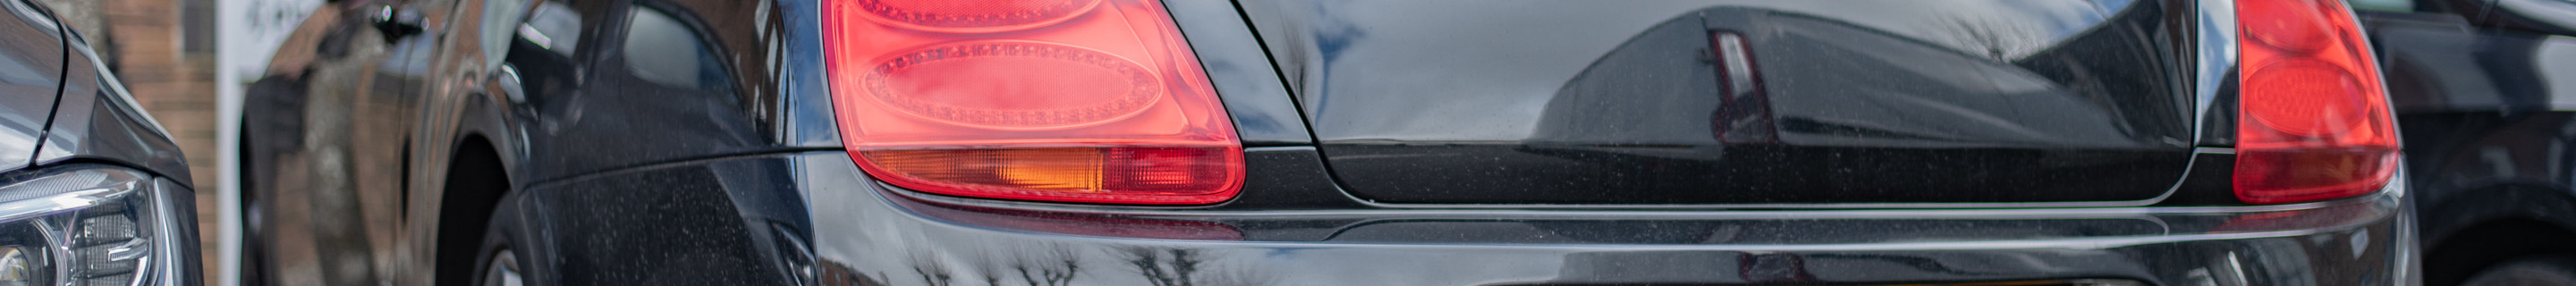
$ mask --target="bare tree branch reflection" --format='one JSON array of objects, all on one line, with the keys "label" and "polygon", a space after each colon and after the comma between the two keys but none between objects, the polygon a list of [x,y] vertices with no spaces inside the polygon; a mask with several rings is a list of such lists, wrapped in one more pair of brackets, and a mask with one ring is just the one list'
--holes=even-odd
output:
[{"label": "bare tree branch reflection", "polygon": [[943,264],[930,254],[924,253],[914,253],[911,257],[912,270],[924,280],[926,285],[937,286],[946,286],[953,285],[952,278],[953,273]]},{"label": "bare tree branch reflection", "polygon": [[1040,246],[1038,250],[1024,251],[1011,262],[1010,268],[1018,273],[1023,282],[1030,286],[1057,286],[1068,285],[1076,276],[1080,269],[1080,256],[1072,249],[1059,245],[1049,244]]},{"label": "bare tree branch reflection", "polygon": [[1212,276],[1204,275],[1204,270],[1215,269],[1207,260],[1208,256],[1195,249],[1160,249],[1145,247],[1129,247],[1115,250],[1114,253],[1124,257],[1125,261],[1131,266],[1153,286],[1242,286],[1265,285],[1276,283],[1279,277],[1272,273],[1264,272],[1254,268],[1232,268],[1221,271]]},{"label": "bare tree branch reflection", "polygon": [[991,286],[1002,286],[1001,281],[1006,277],[1002,275],[1002,268],[992,263],[988,263],[992,260],[989,259],[972,264],[975,269],[974,273],[984,285]]},{"label": "bare tree branch reflection", "polygon": [[1159,249],[1144,247],[1130,247],[1117,250],[1119,254],[1125,256],[1126,262],[1137,269],[1140,275],[1144,276],[1152,286],[1194,286],[1191,275],[1198,271],[1201,262],[1195,250],[1173,249]]}]

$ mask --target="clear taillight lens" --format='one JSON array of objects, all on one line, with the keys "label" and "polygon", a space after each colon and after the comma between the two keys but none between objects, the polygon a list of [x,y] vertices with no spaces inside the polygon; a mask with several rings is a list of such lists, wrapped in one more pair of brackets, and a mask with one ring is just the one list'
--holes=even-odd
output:
[{"label": "clear taillight lens", "polygon": [[2307,202],[2358,196],[2383,188],[2391,179],[2399,156],[2395,130],[2380,78],[2357,24],[2339,0],[2240,0],[2235,3],[2240,19],[2240,114],[2234,184],[2237,197],[2246,203],[2267,204]]},{"label": "clear taillight lens", "polygon": [[1243,178],[1242,152],[1230,120],[1166,10],[1156,0],[1033,0],[993,1],[897,0],[829,0],[823,12],[825,52],[839,127],[854,160],[871,175],[890,184],[924,192],[973,197],[1071,202],[1139,204],[1207,204],[1232,199]]}]

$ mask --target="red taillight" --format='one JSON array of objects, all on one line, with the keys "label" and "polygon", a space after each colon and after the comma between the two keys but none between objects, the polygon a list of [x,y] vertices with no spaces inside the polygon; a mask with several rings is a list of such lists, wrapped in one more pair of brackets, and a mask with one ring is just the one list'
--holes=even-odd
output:
[{"label": "red taillight", "polygon": [[2240,23],[2240,74],[2237,164],[2234,185],[2237,197],[2246,203],[2269,204],[2318,201],[2366,194],[2384,187],[2392,177],[2398,156],[2396,135],[2378,73],[2356,23],[2339,0],[2240,0],[2236,2]]},{"label": "red taillight", "polygon": [[829,1],[823,12],[826,61],[840,130],[853,159],[870,175],[897,186],[931,193],[988,198],[1127,204],[1202,204],[1226,201],[1237,193],[1244,173],[1241,147],[1225,111],[1174,23],[1157,0],[843,0]]}]

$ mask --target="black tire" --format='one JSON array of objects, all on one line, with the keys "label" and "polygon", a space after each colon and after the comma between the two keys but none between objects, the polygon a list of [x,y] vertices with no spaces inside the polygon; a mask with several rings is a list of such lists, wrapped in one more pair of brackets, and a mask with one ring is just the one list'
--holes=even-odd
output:
[{"label": "black tire", "polygon": [[437,250],[433,272],[436,285],[476,285],[494,250],[513,250],[520,262],[537,261],[528,259],[529,251],[517,242],[527,236],[517,235],[520,228],[519,218],[506,201],[512,187],[495,152],[479,139],[462,144],[450,164],[443,193],[435,245]]},{"label": "black tire", "polygon": [[260,205],[251,199],[252,195],[244,194],[241,201],[242,215],[244,226],[240,238],[241,265],[236,274],[239,278],[240,284],[253,286],[274,285],[267,279],[269,274],[266,270],[271,268],[271,263],[266,252],[265,242],[260,234],[262,229]]},{"label": "black tire", "polygon": [[2461,284],[2467,286],[2521,286],[2525,285],[2544,286],[2576,285],[2576,256],[2556,255],[2545,255],[2533,257],[2522,258],[2488,267]]},{"label": "black tire", "polygon": [[[471,280],[459,281],[464,283],[443,283],[441,284],[487,286],[510,285],[528,285],[523,279],[528,276],[528,268],[518,261],[532,261],[525,257],[529,253],[518,246],[515,239],[516,227],[515,216],[507,214],[507,210],[494,213],[492,219],[487,225],[481,245],[477,250],[475,269],[472,277],[459,277]],[[514,279],[516,283],[503,282],[504,279]]]}]

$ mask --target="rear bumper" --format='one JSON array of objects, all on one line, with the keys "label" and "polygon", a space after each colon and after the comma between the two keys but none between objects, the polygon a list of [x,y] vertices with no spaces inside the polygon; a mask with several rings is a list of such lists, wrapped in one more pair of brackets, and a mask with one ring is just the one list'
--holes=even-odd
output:
[{"label": "rear bumper", "polygon": [[961,199],[897,190],[867,179],[840,151],[792,155],[812,219],[810,243],[818,264],[814,273],[827,285],[934,285],[924,280],[995,280],[1046,285],[1164,285],[1155,281],[1190,280],[1199,285],[1509,285],[1979,282],[2090,279],[2130,280],[2152,285],[2413,285],[2414,242],[2401,190],[2334,202],[2253,208],[2109,208],[1980,210],[1806,210],[1778,211],[1644,210],[1509,210],[1201,211],[1089,208]]}]

